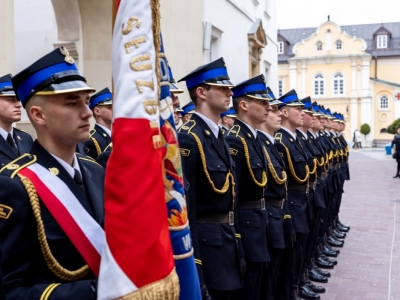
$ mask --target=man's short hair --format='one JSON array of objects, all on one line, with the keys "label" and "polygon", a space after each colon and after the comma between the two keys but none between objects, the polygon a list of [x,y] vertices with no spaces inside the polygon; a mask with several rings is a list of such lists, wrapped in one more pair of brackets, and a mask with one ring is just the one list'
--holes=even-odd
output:
[{"label": "man's short hair", "polygon": [[202,84],[200,85],[199,85],[188,90],[190,98],[195,105],[196,105],[197,97],[196,91],[198,87],[201,87],[207,90],[208,90],[212,87],[211,86],[206,84]]}]

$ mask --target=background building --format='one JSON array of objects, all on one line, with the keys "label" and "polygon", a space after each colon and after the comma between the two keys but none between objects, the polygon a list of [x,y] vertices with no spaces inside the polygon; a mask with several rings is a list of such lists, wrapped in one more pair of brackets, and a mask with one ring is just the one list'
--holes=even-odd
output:
[{"label": "background building", "polygon": [[[259,74],[265,74],[268,84],[273,90],[277,89],[277,73],[276,0],[199,0],[193,1],[176,0],[172,1],[161,1],[161,22],[166,53],[174,74],[175,79],[179,79],[198,66],[224,56],[232,82],[237,83]],[[74,58],[80,71],[85,75],[89,84],[98,90],[112,85],[111,64],[112,18],[111,0],[4,0],[0,15],[0,25],[5,33],[5,39],[0,50],[0,74],[17,73],[37,59],[59,46],[65,46]],[[34,135],[33,130],[25,114],[18,126]],[[188,92],[180,95],[182,105],[189,101]],[[180,87],[186,91],[185,84],[181,82]]]},{"label": "background building", "polygon": [[303,28],[279,30],[277,35],[278,41],[278,94],[283,94],[291,89],[295,89],[301,97],[310,96],[319,103],[330,107],[332,111],[342,112],[348,121],[345,135],[347,140],[351,140],[353,131],[365,122],[371,126],[371,132],[367,137],[367,144],[381,140],[381,141],[393,138],[383,131],[396,119],[400,117],[400,81],[399,77],[400,63],[400,22],[377,24],[372,24],[341,26],[333,22],[329,20],[315,28]]}]

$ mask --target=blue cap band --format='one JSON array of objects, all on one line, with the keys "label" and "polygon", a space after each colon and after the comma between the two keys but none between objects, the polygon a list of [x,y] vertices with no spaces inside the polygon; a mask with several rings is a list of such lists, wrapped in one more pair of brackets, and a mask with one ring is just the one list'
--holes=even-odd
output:
[{"label": "blue cap band", "polygon": [[183,107],[183,111],[181,113],[182,116],[186,115],[186,114],[195,109],[195,108],[194,104],[192,104],[188,106],[184,108]]},{"label": "blue cap band", "polygon": [[236,115],[236,111],[235,110],[231,110],[231,109],[221,114],[220,115],[221,118],[227,115]]},{"label": "blue cap band", "polygon": [[38,85],[45,80],[49,78],[53,75],[60,72],[71,71],[77,71],[75,64],[70,64],[65,62],[61,62],[63,63],[56,64],[49,67],[41,70],[33,74],[24,81],[18,88],[17,93],[22,102],[25,102],[26,98],[30,96],[31,90],[35,88]]},{"label": "blue cap band", "polygon": [[283,102],[285,103],[283,104],[287,104],[296,100],[298,100],[298,96],[296,95],[290,95],[282,99],[279,100]]},{"label": "blue cap band", "polygon": [[218,68],[216,69],[209,70],[207,71],[199,74],[186,80],[186,85],[188,89],[190,89],[201,84],[210,79],[212,79],[221,76],[228,76],[227,69],[225,68]]},{"label": "blue cap band", "polygon": [[242,96],[248,94],[246,93],[250,93],[258,91],[265,91],[266,94],[266,85],[262,83],[257,83],[255,84],[236,87],[232,89],[233,95],[232,97],[234,98]]},{"label": "blue cap band", "polygon": [[11,87],[12,89],[13,85],[12,87],[12,82],[0,82],[0,89],[6,87]]},{"label": "blue cap band", "polygon": [[100,103],[105,102],[107,100],[111,100],[112,98],[112,93],[104,93],[106,94],[98,95],[100,96],[94,98],[93,100],[91,99],[89,106],[90,109],[92,109],[97,105]]}]

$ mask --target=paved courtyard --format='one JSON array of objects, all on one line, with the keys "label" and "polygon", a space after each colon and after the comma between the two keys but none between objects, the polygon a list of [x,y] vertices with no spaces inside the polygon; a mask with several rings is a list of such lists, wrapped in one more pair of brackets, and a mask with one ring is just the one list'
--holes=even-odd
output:
[{"label": "paved courtyard", "polygon": [[363,149],[358,152],[350,152],[350,171],[351,181],[345,183],[340,217],[342,222],[352,227],[345,240],[345,244],[338,257],[338,264],[332,272],[328,283],[324,285],[327,289],[326,293],[321,295],[321,299],[326,300],[375,299],[400,300],[400,179],[392,179],[396,171],[396,163],[390,155],[386,155],[384,149],[374,149]]}]

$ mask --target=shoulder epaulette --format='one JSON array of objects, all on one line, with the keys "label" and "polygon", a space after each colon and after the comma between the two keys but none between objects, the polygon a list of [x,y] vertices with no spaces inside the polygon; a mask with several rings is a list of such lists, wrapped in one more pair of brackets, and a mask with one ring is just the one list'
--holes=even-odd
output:
[{"label": "shoulder epaulette", "polygon": [[35,155],[32,155],[28,153],[25,154],[12,161],[0,169],[0,174],[8,176],[12,178],[22,169],[32,164],[37,160]]},{"label": "shoulder epaulette", "polygon": [[241,128],[240,125],[237,124],[233,126],[229,131],[227,135],[230,136],[228,135],[233,135],[238,136],[240,132]]},{"label": "shoulder epaulette", "polygon": [[30,134],[24,130],[20,129],[21,128],[14,127],[14,129],[17,129],[15,130],[28,134]]},{"label": "shoulder epaulette", "polygon": [[113,142],[109,143],[105,149],[104,148],[103,152],[107,151],[107,149],[112,148],[112,143]]},{"label": "shoulder epaulette", "polygon": [[95,132],[96,134],[96,130],[95,129],[91,129],[93,130],[90,130],[90,139],[94,134]]},{"label": "shoulder epaulette", "polygon": [[81,155],[77,155],[78,159],[83,161],[87,161],[95,164],[101,167],[103,167],[98,163],[91,157],[90,156],[84,157]]},{"label": "shoulder epaulette", "polygon": [[196,124],[197,123],[193,120],[189,120],[189,121],[185,123],[179,128],[179,132],[187,133],[191,133],[190,132],[192,129]]},{"label": "shoulder epaulette", "polygon": [[274,136],[274,138],[275,140],[280,142],[281,144],[282,137],[282,133],[281,132],[277,132]]}]

